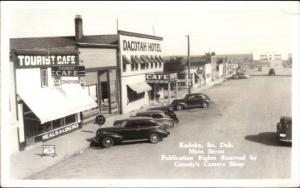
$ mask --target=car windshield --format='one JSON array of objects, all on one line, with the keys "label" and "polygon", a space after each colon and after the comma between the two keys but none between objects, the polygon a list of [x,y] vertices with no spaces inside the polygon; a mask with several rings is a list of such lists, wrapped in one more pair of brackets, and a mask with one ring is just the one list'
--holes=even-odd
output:
[{"label": "car windshield", "polygon": [[125,126],[127,122],[128,121],[118,121],[114,122],[114,127],[120,127],[120,128]]}]

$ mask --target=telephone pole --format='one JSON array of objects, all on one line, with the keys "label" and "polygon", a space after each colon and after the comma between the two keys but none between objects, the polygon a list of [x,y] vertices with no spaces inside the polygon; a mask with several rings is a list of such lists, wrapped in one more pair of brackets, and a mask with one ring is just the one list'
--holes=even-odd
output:
[{"label": "telephone pole", "polygon": [[188,92],[190,95],[191,91],[191,82],[190,77],[191,79],[190,72],[190,40],[189,35],[185,36],[187,37],[188,53]]}]

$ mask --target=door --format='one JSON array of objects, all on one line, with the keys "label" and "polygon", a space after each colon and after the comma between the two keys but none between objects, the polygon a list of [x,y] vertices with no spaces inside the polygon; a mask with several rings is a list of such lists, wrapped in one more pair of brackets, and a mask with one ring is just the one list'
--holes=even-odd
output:
[{"label": "door", "polygon": [[195,107],[200,105],[199,98],[198,99],[195,95],[192,95],[188,96],[188,98],[187,103],[188,107]]},{"label": "door", "polygon": [[128,121],[126,125],[125,126],[122,131],[122,135],[124,138],[124,140],[130,140],[139,139],[139,136],[136,121]]}]

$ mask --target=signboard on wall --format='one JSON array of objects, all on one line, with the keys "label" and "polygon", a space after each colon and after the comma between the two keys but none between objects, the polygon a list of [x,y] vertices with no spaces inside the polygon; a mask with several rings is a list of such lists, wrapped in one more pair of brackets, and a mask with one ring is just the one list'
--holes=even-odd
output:
[{"label": "signboard on wall", "polygon": [[85,67],[83,66],[53,66],[51,72],[52,72],[52,76],[57,77],[84,77],[85,75]]},{"label": "signboard on wall", "polygon": [[42,141],[45,141],[56,137],[60,135],[64,134],[68,132],[70,132],[78,128],[79,128],[79,127],[78,123],[74,123],[76,124],[71,124],[61,128],[48,132],[45,134],[41,136]]},{"label": "signboard on wall", "polygon": [[17,55],[16,69],[17,68],[29,68],[42,67],[61,66],[70,66],[79,65],[78,56],[79,55]]},{"label": "signboard on wall", "polygon": [[162,40],[148,37],[145,34],[145,37],[139,36],[138,37],[133,35],[133,36],[124,35],[120,35],[120,46],[121,54],[136,55],[161,55],[162,49]]},{"label": "signboard on wall", "polygon": [[170,74],[164,73],[157,73],[153,74],[146,74],[146,81],[169,81],[176,80],[177,78],[177,74],[175,73]]}]

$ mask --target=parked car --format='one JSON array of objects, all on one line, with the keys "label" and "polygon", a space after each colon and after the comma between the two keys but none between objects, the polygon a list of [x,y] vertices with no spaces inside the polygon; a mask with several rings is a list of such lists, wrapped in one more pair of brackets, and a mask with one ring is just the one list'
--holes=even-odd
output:
[{"label": "parked car", "polygon": [[165,127],[168,128],[174,127],[175,121],[172,119],[162,111],[160,110],[147,110],[149,111],[140,112],[136,113],[136,115],[132,117],[151,117],[156,120],[156,121],[161,123],[167,126]]},{"label": "parked car", "polygon": [[269,71],[268,75],[272,76],[270,75],[277,75],[275,73],[275,69],[274,68],[270,68]]},{"label": "parked car", "polygon": [[233,77],[230,78],[235,79],[248,79],[249,77],[250,76],[242,72],[238,72],[240,73],[237,73],[231,76]]},{"label": "parked car", "polygon": [[199,107],[206,108],[210,106],[213,102],[206,94],[200,93],[191,93],[193,94],[188,94],[183,98],[185,99],[180,99],[174,100],[172,101],[171,106],[173,110],[177,110],[179,111],[183,109],[195,107]]},{"label": "parked car", "polygon": [[263,71],[262,70],[262,66],[259,66],[258,69],[259,72]]},{"label": "parked car", "polygon": [[284,116],[282,117],[281,117],[279,122],[277,124],[277,135],[280,142],[292,142],[292,117],[288,116]]},{"label": "parked car", "polygon": [[170,134],[167,130],[163,128],[164,126],[160,123],[156,121],[152,118],[146,117],[136,117],[134,118],[129,118],[115,121],[112,127],[103,128],[97,129],[96,135],[92,144],[99,144],[104,147],[110,147],[115,144],[129,141],[138,140],[148,140],[152,143],[157,143]]},{"label": "parked car", "polygon": [[172,119],[173,119],[175,123],[179,123],[179,118],[178,120],[177,116],[174,111],[173,111],[171,106],[163,106],[159,107],[155,107],[147,109],[147,111],[158,110],[163,112]]}]

